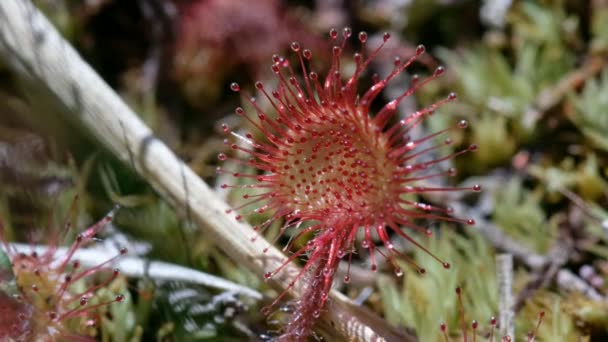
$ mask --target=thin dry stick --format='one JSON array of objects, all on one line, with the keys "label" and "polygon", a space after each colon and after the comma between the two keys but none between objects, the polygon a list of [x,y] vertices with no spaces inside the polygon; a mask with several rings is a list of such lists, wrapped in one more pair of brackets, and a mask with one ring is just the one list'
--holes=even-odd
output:
[{"label": "thin dry stick", "polygon": [[510,254],[500,254],[496,257],[499,297],[499,311],[500,337],[507,336],[507,335],[514,341],[514,317],[513,304],[514,302],[512,290],[513,278],[513,256]]},{"label": "thin dry stick", "polygon": [[[129,164],[165,198],[179,210],[191,213],[191,217],[200,227],[205,237],[213,241],[240,265],[260,275],[277,268],[286,257],[271,245],[266,254],[261,252],[269,244],[261,238],[254,244],[249,239],[256,234],[249,225],[238,223],[224,213],[228,206],[190,169],[164,144],[153,136],[151,131],[60,35],[48,21],[29,0],[0,0],[0,60],[13,70],[30,94],[35,93],[34,103],[47,98],[56,103],[71,120],[82,126],[119,159]],[[350,300],[334,290],[331,295],[332,300],[322,319],[326,330],[339,332],[345,339],[366,341],[391,340],[408,340],[384,321],[361,308],[353,306]],[[298,268],[291,265],[270,283],[277,289],[287,288]],[[290,292],[296,296],[301,292],[301,281]]]},{"label": "thin dry stick", "polygon": [[581,86],[588,79],[594,76],[603,70],[607,60],[603,57],[596,57],[594,56],[585,61],[582,67],[566,75],[556,83],[544,89],[536,98],[528,109],[524,112],[524,120],[528,125],[540,120],[542,116],[559,103],[570,92]]},{"label": "thin dry stick", "polygon": [[[549,261],[547,256],[539,255],[506,235],[501,229],[479,215],[471,215],[479,228],[478,231],[497,249],[511,254],[514,258],[533,270],[538,270],[547,265]],[[556,278],[556,283],[561,290],[574,291],[581,293],[591,300],[605,300],[601,294],[584,280],[579,277],[566,268],[563,268],[558,271]],[[457,212],[476,212],[471,208],[467,207],[458,202],[450,202],[450,206],[456,209]]]}]

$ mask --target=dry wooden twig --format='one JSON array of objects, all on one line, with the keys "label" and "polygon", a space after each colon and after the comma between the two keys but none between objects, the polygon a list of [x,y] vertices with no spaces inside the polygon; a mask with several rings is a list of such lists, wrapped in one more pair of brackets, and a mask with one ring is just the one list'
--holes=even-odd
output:
[{"label": "dry wooden twig", "polygon": [[[213,241],[240,265],[261,275],[277,268],[286,257],[271,245],[266,254],[261,251],[269,244],[261,238],[254,244],[249,239],[256,234],[248,225],[238,223],[224,213],[228,206],[162,142],[155,138],[152,132],[61,36],[29,0],[1,0],[0,5],[0,60],[15,72],[19,77],[28,93],[35,94],[34,103],[44,100],[57,105],[70,119],[85,129],[119,159],[129,164],[178,210],[188,212],[206,237]],[[343,339],[368,341],[389,340],[407,341],[408,339],[389,326],[386,322],[361,308],[353,306],[348,298],[334,291],[322,321],[327,330],[341,333]],[[291,264],[271,282],[276,289],[286,288],[299,269]],[[297,284],[290,292],[297,296],[302,288]]]},{"label": "dry wooden twig", "polygon": [[514,336],[514,322],[515,314],[513,308],[513,256],[510,254],[500,254],[496,256],[497,276],[499,284],[499,316],[500,336],[510,336],[513,340]]}]

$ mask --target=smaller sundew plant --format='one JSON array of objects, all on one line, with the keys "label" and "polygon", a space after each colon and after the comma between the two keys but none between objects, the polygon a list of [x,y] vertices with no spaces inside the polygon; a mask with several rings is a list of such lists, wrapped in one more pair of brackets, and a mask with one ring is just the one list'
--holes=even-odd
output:
[{"label": "smaller sundew plant", "polygon": [[[362,48],[353,57],[355,71],[345,79],[342,74],[342,55],[353,32],[345,27],[340,40],[337,30],[330,30],[331,62],[325,78],[308,68],[313,53],[293,41],[291,48],[298,58],[301,77],[296,76],[294,68],[286,58],[274,54],[271,67],[278,80],[276,88],[270,91],[261,81],[255,84],[258,93],[268,101],[273,113],[265,111],[255,99],[243,93],[243,98],[256,111],[253,116],[240,107],[234,112],[249,122],[262,135],[260,140],[250,133],[236,133],[223,124],[223,131],[235,139],[225,141],[235,153],[248,156],[246,160],[221,153],[218,157],[258,171],[250,173],[236,172],[218,168],[218,172],[230,174],[244,184],[222,184],[221,188],[237,188],[245,191],[243,204],[227,212],[238,211],[235,219],[240,220],[265,212],[269,218],[253,227],[258,233],[266,230],[275,221],[284,221],[274,242],[289,229],[297,231],[283,250],[290,250],[300,237],[312,235],[312,240],[294,252],[276,269],[264,275],[265,279],[271,278],[294,260],[306,256],[307,261],[301,271],[271,305],[261,310],[268,315],[274,307],[300,279],[304,279],[304,291],[281,338],[287,340],[305,340],[325,306],[339,261],[347,256],[349,268],[343,282],[350,282],[350,267],[358,234],[363,236],[360,246],[368,251],[373,272],[377,270],[377,256],[383,256],[392,266],[397,277],[403,274],[398,261],[403,260],[422,273],[427,272],[407,254],[396,249],[391,240],[392,235],[399,237],[426,252],[448,269],[451,265],[432,253],[407,230],[431,236],[433,231],[422,223],[431,219],[474,225],[474,220],[451,217],[452,209],[414,200],[415,196],[435,192],[458,191],[479,191],[481,186],[463,187],[430,186],[429,180],[457,175],[455,169],[437,170],[437,165],[476,148],[474,144],[463,150],[442,155],[440,149],[453,143],[450,138],[435,144],[437,138],[453,130],[466,128],[468,124],[462,120],[440,131],[418,138],[410,136],[413,130],[438,108],[456,98],[453,93],[431,105],[406,116],[397,116],[399,104],[423,86],[445,73],[441,66],[425,79],[413,76],[409,87],[374,114],[372,104],[390,82],[424,54],[425,48],[421,44],[407,60],[395,59],[393,71],[384,78],[374,77],[372,87],[359,94],[359,80],[390,37],[388,33],[384,34],[382,43],[365,57],[368,35],[363,31],[357,36]],[[233,83],[230,90],[244,93],[238,84]]]},{"label": "smaller sundew plant", "polygon": [[[466,322],[466,315],[463,303],[462,294],[462,290],[459,286],[455,290],[457,296],[460,322],[460,326],[462,341],[466,342],[469,341],[469,336],[473,342],[477,341],[477,337],[479,333],[479,324],[477,320],[472,320],[470,324],[471,335],[469,335],[469,327]],[[492,316],[489,321],[489,332],[487,332],[488,338],[487,340],[492,342],[494,341],[495,331],[498,322],[496,317]],[[439,327],[442,335],[445,342],[450,342],[450,338],[448,336],[448,326],[445,322],[441,322]]]},{"label": "smaller sundew plant", "polygon": [[124,300],[124,295],[118,295],[110,300],[95,298],[97,291],[107,286],[119,276],[119,269],[114,269],[102,280],[93,285],[83,288],[81,284],[89,278],[108,269],[116,259],[127,253],[127,248],[121,248],[118,255],[89,268],[85,268],[74,257],[78,250],[92,242],[99,231],[112,221],[116,208],[98,222],[77,235],[74,242],[67,248],[59,247],[59,240],[72,228],[68,222],[61,233],[50,238],[47,246],[42,252],[33,248],[31,253],[24,253],[5,241],[4,250],[0,251],[2,260],[0,276],[0,311],[3,316],[11,319],[0,321],[0,340],[23,341],[54,341],[61,340],[84,341],[96,341],[89,335],[99,321],[99,309]]},{"label": "smaller sundew plant", "polygon": [[[478,321],[473,319],[469,325],[467,325],[465,308],[464,308],[462,296],[462,288],[458,286],[455,290],[457,296],[460,322],[461,340],[464,342],[472,341],[473,342],[480,340],[491,342],[495,342],[496,338],[498,338],[500,342],[512,342],[512,337],[508,335],[500,336],[494,332],[499,322],[494,316],[490,317],[489,322],[489,327],[486,331],[482,332]],[[545,316],[545,312],[541,311],[538,315],[537,321],[533,331],[528,332],[526,336],[526,342],[535,342],[539,329]],[[448,325],[443,321],[439,326],[444,342],[455,341],[448,336]]]}]

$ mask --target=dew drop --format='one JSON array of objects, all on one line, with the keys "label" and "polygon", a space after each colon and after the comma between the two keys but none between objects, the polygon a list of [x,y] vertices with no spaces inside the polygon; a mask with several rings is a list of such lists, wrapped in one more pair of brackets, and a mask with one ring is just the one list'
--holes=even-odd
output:
[{"label": "dew drop", "polygon": [[313,317],[315,318],[319,318],[320,316],[320,310],[314,310],[313,313]]},{"label": "dew drop", "polygon": [[291,48],[294,52],[298,52],[300,50],[300,46],[299,42],[295,41],[291,43]]},{"label": "dew drop", "polygon": [[345,27],[343,30],[343,37],[346,39],[350,38],[351,34],[352,36],[352,31],[350,27]]},{"label": "dew drop", "polygon": [[[334,46],[332,52],[333,50],[333,55],[337,57],[338,56],[340,56],[342,49],[338,46]],[[337,70],[336,72],[338,72]]]},{"label": "dew drop", "polygon": [[401,61],[400,57],[396,56],[398,57],[395,57],[393,63],[395,67],[399,67],[401,63]]},{"label": "dew drop", "polygon": [[361,31],[358,36],[359,40],[362,44],[366,43],[368,36],[366,32],[365,31]]},{"label": "dew drop", "polygon": [[335,40],[337,37],[338,33],[336,29],[332,28],[331,30],[330,28],[329,35],[332,40]]},{"label": "dew drop", "polygon": [[475,144],[471,144],[468,148],[468,150],[472,152],[477,150],[478,146]]},{"label": "dew drop", "polygon": [[473,330],[476,330],[478,327],[478,322],[475,320],[473,320],[471,326]]},{"label": "dew drop", "polygon": [[448,95],[447,99],[451,101],[456,99],[457,97],[456,93],[452,92]]},{"label": "dew drop", "polygon": [[450,269],[451,266],[450,263],[444,262],[442,264],[445,269]]},{"label": "dew drop", "polygon": [[310,60],[312,58],[312,54],[310,50],[308,49],[304,49],[303,52],[303,56],[308,60]]},{"label": "dew drop", "polygon": [[272,277],[272,273],[270,272],[266,272],[264,275],[264,279],[267,280],[271,278]]},{"label": "dew drop", "polygon": [[496,317],[492,316],[490,319],[490,324],[494,326],[495,324],[496,326],[497,321]]},{"label": "dew drop", "polygon": [[224,161],[228,159],[227,158],[226,154],[222,153],[220,153],[218,154],[218,158],[220,161]]},{"label": "dew drop", "polygon": [[454,175],[455,177],[457,173],[457,169],[452,167],[453,168],[449,168],[447,174],[448,172],[448,176],[453,177]]},{"label": "dew drop", "polygon": [[445,71],[445,68],[442,66],[438,66],[440,67],[437,67],[434,73],[434,76],[438,76],[442,75]]},{"label": "dew drop", "polygon": [[445,323],[441,323],[440,326],[440,328],[442,332],[446,332],[447,326]]},{"label": "dew drop", "polygon": [[350,281],[350,276],[348,275],[347,274],[344,278],[344,283],[348,284]]},{"label": "dew drop", "polygon": [[399,267],[395,267],[394,272],[397,277],[399,277],[403,276],[403,270]]},{"label": "dew drop", "polygon": [[391,35],[389,34],[391,33],[385,32],[383,35],[383,41],[386,42],[389,40]]},{"label": "dew drop", "polygon": [[125,298],[125,296],[121,294],[119,296],[118,294],[115,298],[115,301],[118,302],[123,302]]},{"label": "dew drop", "polygon": [[264,86],[262,82],[258,81],[256,82],[255,83],[255,87],[260,90],[264,88]]},{"label": "dew drop", "polygon": [[238,83],[234,82],[230,84],[230,89],[235,92],[239,92],[240,91],[240,87]]},{"label": "dew drop", "polygon": [[420,56],[420,55],[424,54],[426,49],[424,45],[421,44],[417,46],[416,51],[416,55]]},{"label": "dew drop", "polygon": [[458,123],[458,127],[462,129],[467,128],[468,126],[468,122],[465,120],[460,120]]},{"label": "dew drop", "polygon": [[475,184],[473,187],[473,191],[479,192],[480,190],[481,192],[481,186],[479,184]]},{"label": "dew drop", "polygon": [[473,219],[467,219],[466,222],[468,225],[475,225],[475,220]]}]

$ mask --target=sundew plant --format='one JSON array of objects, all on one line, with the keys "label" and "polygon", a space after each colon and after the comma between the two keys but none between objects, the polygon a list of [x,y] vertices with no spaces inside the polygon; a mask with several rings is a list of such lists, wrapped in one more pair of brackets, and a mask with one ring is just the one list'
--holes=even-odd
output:
[{"label": "sundew plant", "polygon": [[[403,60],[395,58],[392,71],[387,77],[375,79],[369,89],[360,91],[359,79],[390,37],[388,33],[384,34],[382,43],[368,56],[364,55],[367,33],[360,32],[357,39],[363,48],[353,56],[356,70],[350,75],[343,75],[341,64],[347,43],[352,34],[351,28],[345,28],[340,39],[338,30],[330,30],[329,37],[332,44],[330,67],[324,77],[309,68],[313,52],[294,41],[290,48],[297,56],[298,63],[294,66],[285,58],[275,54],[272,58],[272,69],[278,80],[277,88],[270,90],[261,81],[255,84],[258,94],[269,102],[273,112],[266,112],[254,97],[243,96],[255,113],[247,113],[241,106],[234,112],[250,122],[264,138],[256,139],[253,134],[232,132],[226,124],[223,131],[233,137],[225,142],[235,151],[244,153],[248,158],[230,160],[257,169],[259,173],[231,172],[233,177],[251,180],[247,184],[221,185],[253,190],[242,195],[245,202],[236,207],[238,220],[266,212],[271,213],[266,221],[255,226],[255,230],[263,231],[278,219],[284,222],[278,236],[289,230],[299,230],[292,242],[306,235],[313,235],[309,242],[293,252],[283,266],[303,256],[307,261],[290,286],[297,281],[305,282],[306,289],[280,339],[305,341],[310,334],[313,324],[324,309],[340,259],[347,258],[350,265],[359,231],[363,236],[361,246],[369,252],[372,272],[377,270],[376,257],[387,258],[397,276],[404,274],[398,260],[407,262],[421,274],[426,270],[394,246],[391,235],[396,236],[423,250],[449,270],[451,264],[428,251],[418,239],[431,236],[433,231],[420,222],[431,220],[450,221],[472,226],[475,220],[452,217],[452,209],[419,201],[415,195],[433,192],[480,191],[479,185],[461,188],[428,185],[425,181],[456,175],[456,168],[440,169],[442,162],[476,149],[476,144],[455,153],[436,154],[453,142],[448,136],[438,143],[439,138],[454,130],[467,128],[468,123],[462,120],[440,131],[420,137],[413,136],[411,132],[439,107],[457,98],[454,93],[435,103],[398,119],[397,113],[400,102],[445,72],[443,67],[438,67],[432,75],[422,79],[414,75],[410,86],[376,112],[371,109],[374,101],[392,80],[425,53],[425,47],[419,44],[413,56]],[[261,311],[266,314],[282,299],[289,287],[269,306]],[[263,275],[267,279],[281,271],[280,267]],[[231,90],[241,92],[240,86],[233,82]],[[218,156],[223,161],[230,158],[223,153]],[[349,283],[350,275],[348,270],[344,280]],[[289,244],[284,250],[292,250]]]}]

